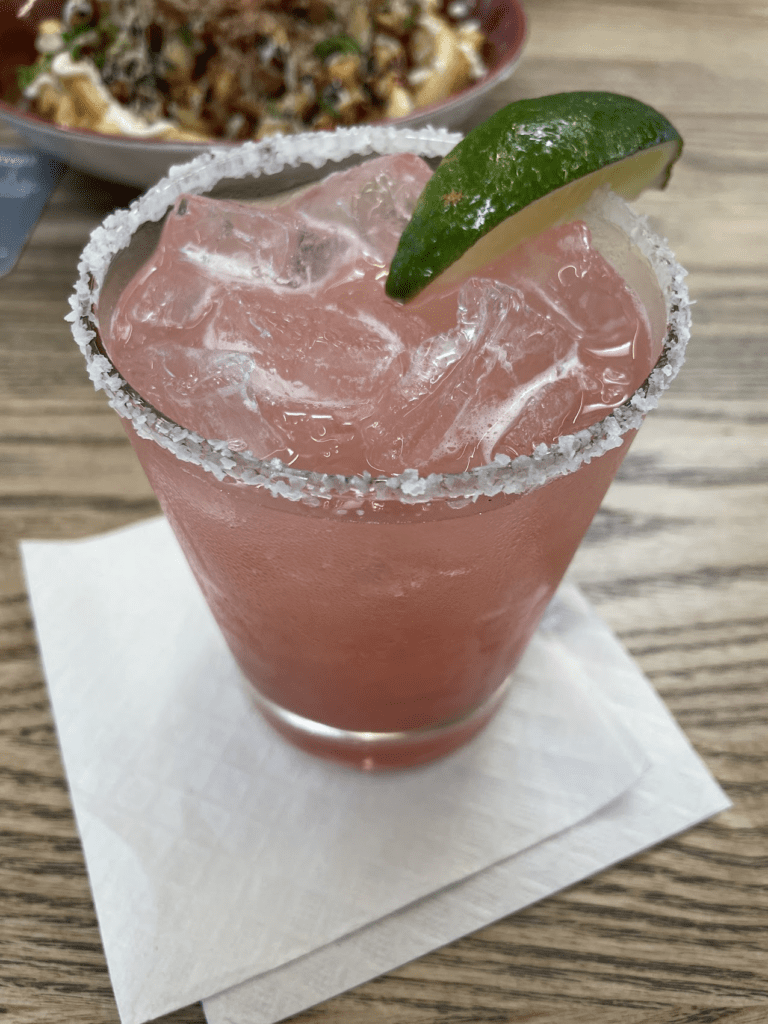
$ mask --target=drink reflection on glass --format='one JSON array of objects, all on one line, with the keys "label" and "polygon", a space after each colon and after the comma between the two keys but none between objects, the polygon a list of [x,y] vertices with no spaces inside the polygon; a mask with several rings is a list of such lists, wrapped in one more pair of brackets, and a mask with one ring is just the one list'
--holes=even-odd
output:
[{"label": "drink reflection on glass", "polygon": [[593,199],[574,222],[556,226],[485,267],[480,275],[401,306],[383,292],[388,263],[431,168],[423,161],[449,151],[452,137],[433,131],[402,133],[373,128],[336,136],[353,166],[274,205],[280,159],[316,176],[336,170],[333,162],[314,172],[296,158],[316,159],[317,138],[283,140],[193,163],[143,196],[131,212],[112,216],[91,241],[75,303],[74,329],[98,386],[106,388],[187,559],[264,716],[285,736],[306,750],[364,768],[407,766],[442,756],[481,730],[502,701],[513,670],[579,545],[644,415],[678,370],[689,328],[683,274],[666,248],[620,200],[608,194]]}]

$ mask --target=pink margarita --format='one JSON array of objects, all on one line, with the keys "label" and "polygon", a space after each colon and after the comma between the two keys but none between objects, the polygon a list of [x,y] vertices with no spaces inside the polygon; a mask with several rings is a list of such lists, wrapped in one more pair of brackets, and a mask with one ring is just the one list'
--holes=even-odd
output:
[{"label": "pink margarita", "polygon": [[[100,336],[128,387],[93,356],[92,371],[114,395],[132,442],[227,641],[268,720],[303,748],[366,768],[415,764],[446,753],[476,733],[495,710],[518,661],[605,494],[651,399],[639,390],[660,355],[666,318],[661,292],[649,265],[616,227],[598,220],[593,227],[609,244],[611,263],[592,245],[592,230],[581,220],[551,229],[452,290],[401,307],[383,292],[387,266],[430,168],[415,156],[403,155],[361,164],[277,205],[255,206],[182,195],[175,200],[153,254],[130,279],[114,268],[99,301]],[[635,263],[635,291],[614,268]]]}]

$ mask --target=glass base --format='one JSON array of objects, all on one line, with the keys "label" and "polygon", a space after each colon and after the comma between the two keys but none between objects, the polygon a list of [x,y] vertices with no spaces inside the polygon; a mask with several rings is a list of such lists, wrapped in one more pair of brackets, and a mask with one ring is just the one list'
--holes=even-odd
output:
[{"label": "glass base", "polygon": [[248,684],[249,692],[257,708],[269,724],[287,740],[306,752],[365,771],[406,768],[429,762],[444,756],[461,746],[481,731],[498,710],[508,691],[511,680],[511,675],[490,697],[460,718],[435,726],[408,731],[379,733],[339,729],[301,716],[284,708],[260,694]]}]

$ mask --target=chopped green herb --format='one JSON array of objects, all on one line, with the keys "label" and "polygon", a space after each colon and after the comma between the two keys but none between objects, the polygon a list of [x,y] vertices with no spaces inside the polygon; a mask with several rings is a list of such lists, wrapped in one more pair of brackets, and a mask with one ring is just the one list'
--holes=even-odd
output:
[{"label": "chopped green herb", "polygon": [[70,47],[79,37],[85,33],[93,31],[92,30],[91,26],[86,24],[78,26],[68,29],[62,33],[62,39],[66,47]]},{"label": "chopped green herb", "polygon": [[317,101],[321,109],[326,113],[338,120],[341,116],[337,109],[327,100],[320,96]]},{"label": "chopped green herb", "polygon": [[321,41],[314,46],[314,52],[316,56],[323,60],[335,53],[346,53],[357,54],[361,53],[361,48],[354,38],[345,34],[341,34]]},{"label": "chopped green herb", "polygon": [[104,39],[107,46],[112,44],[118,36],[118,27],[111,20],[108,15],[103,15],[98,22],[97,29]]},{"label": "chopped green herb", "polygon": [[47,55],[37,60],[33,65],[18,66],[16,73],[17,85],[20,91],[24,92],[40,74],[46,72],[50,69],[52,62],[52,55]]},{"label": "chopped green herb", "polygon": [[183,24],[179,30],[179,36],[183,44],[187,47],[191,49],[194,47],[194,36],[190,28],[187,24]]}]

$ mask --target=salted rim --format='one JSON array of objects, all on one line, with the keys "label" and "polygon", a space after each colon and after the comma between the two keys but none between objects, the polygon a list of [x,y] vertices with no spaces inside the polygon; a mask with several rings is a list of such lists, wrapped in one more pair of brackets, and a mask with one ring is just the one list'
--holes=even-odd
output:
[{"label": "salted rim", "polygon": [[629,399],[593,426],[561,437],[551,445],[539,444],[530,456],[497,455],[491,463],[462,473],[421,475],[414,467],[392,477],[365,472],[350,477],[290,468],[276,458],[263,460],[230,449],[225,440],[209,440],[160,414],[124,380],[112,362],[97,346],[97,304],[111,259],[128,246],[135,231],[144,223],[160,220],[183,192],[202,194],[221,180],[265,176],[304,164],[316,168],[354,156],[384,155],[410,152],[427,158],[445,156],[463,137],[443,129],[399,129],[391,127],[358,126],[333,132],[277,136],[233,150],[214,147],[189,162],[172,167],[167,176],[123,210],[114,211],[92,232],[78,265],[79,277],[70,300],[71,312],[65,317],[85,358],[95,388],[106,391],[109,403],[121,417],[128,419],[139,437],[153,441],[183,461],[198,466],[222,480],[265,488],[274,496],[315,506],[327,499],[348,499],[358,506],[367,501],[396,500],[407,505],[442,500],[464,503],[486,497],[527,492],[568,473],[621,444],[625,433],[638,428],[680,371],[690,335],[690,302],[683,269],[677,262],[666,241],[650,231],[647,221],[615,195],[602,194],[600,212],[625,231],[653,268],[667,303],[668,327],[661,354],[649,377]]}]

